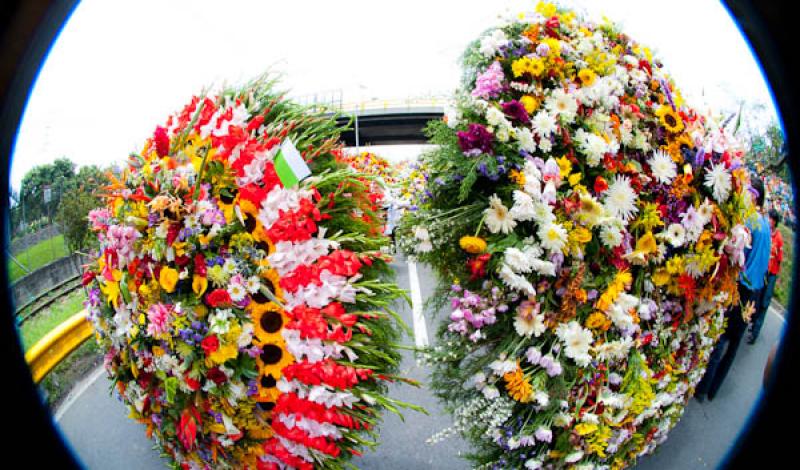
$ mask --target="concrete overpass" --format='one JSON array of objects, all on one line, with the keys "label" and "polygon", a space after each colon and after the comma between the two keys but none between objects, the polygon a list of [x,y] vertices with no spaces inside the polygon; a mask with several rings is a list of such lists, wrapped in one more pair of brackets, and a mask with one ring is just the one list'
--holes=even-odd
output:
[{"label": "concrete overpass", "polygon": [[342,132],[341,137],[347,146],[352,147],[374,145],[424,144],[428,141],[422,130],[429,121],[443,118],[446,100],[442,99],[408,100],[388,100],[346,104],[325,108],[331,110],[330,114],[339,113],[337,121],[341,127],[347,129]]}]

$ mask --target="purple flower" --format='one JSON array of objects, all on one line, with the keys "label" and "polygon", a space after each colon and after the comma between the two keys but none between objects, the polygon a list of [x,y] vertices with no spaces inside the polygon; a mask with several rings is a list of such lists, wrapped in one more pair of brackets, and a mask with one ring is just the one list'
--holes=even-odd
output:
[{"label": "purple flower", "polygon": [[550,429],[543,427],[539,427],[535,432],[535,438],[542,442],[550,443],[552,439],[552,432]]},{"label": "purple flower", "polygon": [[487,99],[497,97],[503,88],[502,81],[504,77],[503,71],[499,62],[495,61],[481,74],[476,78],[476,87],[471,93],[472,97]]},{"label": "purple flower", "polygon": [[492,143],[493,135],[482,125],[473,123],[469,125],[468,131],[460,131],[457,133],[459,146],[465,154],[473,156],[482,153],[492,154]]},{"label": "purple flower", "polygon": [[526,352],[526,360],[533,365],[538,365],[542,357],[542,353],[538,348],[534,347],[529,347]]},{"label": "purple flower", "polygon": [[559,361],[556,360],[551,363],[551,365],[546,369],[548,376],[553,377],[557,376],[561,374],[563,370],[561,365]]},{"label": "purple flower", "polygon": [[528,114],[524,106],[520,102],[516,100],[512,100],[501,104],[502,108],[505,115],[509,117],[513,122],[522,124],[526,125],[530,123],[530,119]]}]

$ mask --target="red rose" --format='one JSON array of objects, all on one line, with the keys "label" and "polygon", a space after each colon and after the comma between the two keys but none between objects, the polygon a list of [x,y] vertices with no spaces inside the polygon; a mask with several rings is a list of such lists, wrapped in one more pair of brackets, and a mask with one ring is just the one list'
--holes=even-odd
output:
[{"label": "red rose", "polygon": [[224,289],[216,289],[210,293],[206,297],[206,301],[211,307],[228,306],[232,303],[231,297],[228,292]]},{"label": "red rose", "polygon": [[216,335],[211,335],[202,340],[201,345],[202,349],[206,352],[206,356],[218,350],[219,346],[219,341]]},{"label": "red rose", "polygon": [[207,377],[213,381],[217,386],[223,383],[227,380],[227,376],[217,367],[208,370]]}]

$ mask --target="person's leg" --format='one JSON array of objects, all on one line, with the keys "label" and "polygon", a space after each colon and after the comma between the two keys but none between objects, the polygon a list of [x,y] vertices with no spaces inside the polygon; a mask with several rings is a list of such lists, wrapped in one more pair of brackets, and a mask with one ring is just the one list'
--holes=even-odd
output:
[{"label": "person's leg", "polygon": [[[707,394],[709,400],[713,400],[721,385],[725,379],[735,358],[738,348],[747,326],[741,316],[740,308],[735,310],[728,321],[728,325],[726,330],[726,334],[728,341],[728,346],[718,365],[714,375],[709,384]],[[757,300],[761,291],[751,291],[743,287],[740,291],[741,302],[744,304],[750,301]]]},{"label": "person's leg", "polygon": [[747,343],[752,344],[757,340],[768,310],[774,292],[774,288],[777,276],[769,274],[767,280],[759,307],[759,308],[752,320],[752,324],[750,328],[750,334]]},{"label": "person's leg", "polygon": [[725,351],[728,342],[725,332],[720,337],[717,343],[711,353],[705,373],[695,390],[695,396],[702,401],[704,395],[708,393],[710,383],[712,382],[718,368],[721,359]]}]

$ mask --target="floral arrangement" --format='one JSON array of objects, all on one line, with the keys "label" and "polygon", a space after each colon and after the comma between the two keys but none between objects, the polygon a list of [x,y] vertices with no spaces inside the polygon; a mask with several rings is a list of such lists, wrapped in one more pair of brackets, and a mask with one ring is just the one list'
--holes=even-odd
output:
[{"label": "floral arrangement", "polygon": [[398,183],[396,170],[394,166],[386,159],[372,152],[363,151],[359,153],[344,153],[341,157],[341,161],[349,165],[360,174],[369,175],[381,180],[385,185],[392,186]]},{"label": "floral arrangement", "polygon": [[101,242],[96,260],[85,271],[83,284],[90,288],[89,311],[100,343],[106,350],[104,365],[123,401],[176,465],[185,469],[216,468],[344,468],[347,460],[365,446],[372,447],[381,410],[409,406],[386,396],[388,382],[402,379],[394,375],[401,358],[393,345],[399,336],[397,315],[390,309],[393,302],[406,294],[390,281],[391,271],[381,250],[389,241],[374,229],[379,222],[368,186],[344,164],[335,121],[285,100],[266,75],[242,87],[221,90],[217,95],[194,96],[190,103],[160,126],[106,189],[107,206],[91,212],[89,219]]},{"label": "floral arrangement", "polygon": [[409,253],[434,267],[440,280],[436,298],[448,314],[426,356],[433,369],[432,388],[455,417],[455,425],[436,438],[458,431],[474,444],[470,458],[478,468],[624,468],[651,451],[668,436],[703,374],[712,348],[724,328],[724,312],[738,301],[737,282],[750,236],[744,220],[755,212],[740,149],[716,117],[701,115],[685,103],[676,85],[649,51],[608,23],[595,24],[550,3],[544,3],[487,32],[464,52],[464,81],[445,120],[430,123],[427,131],[435,149],[423,155],[429,200],[404,220],[405,235],[414,240]]}]

